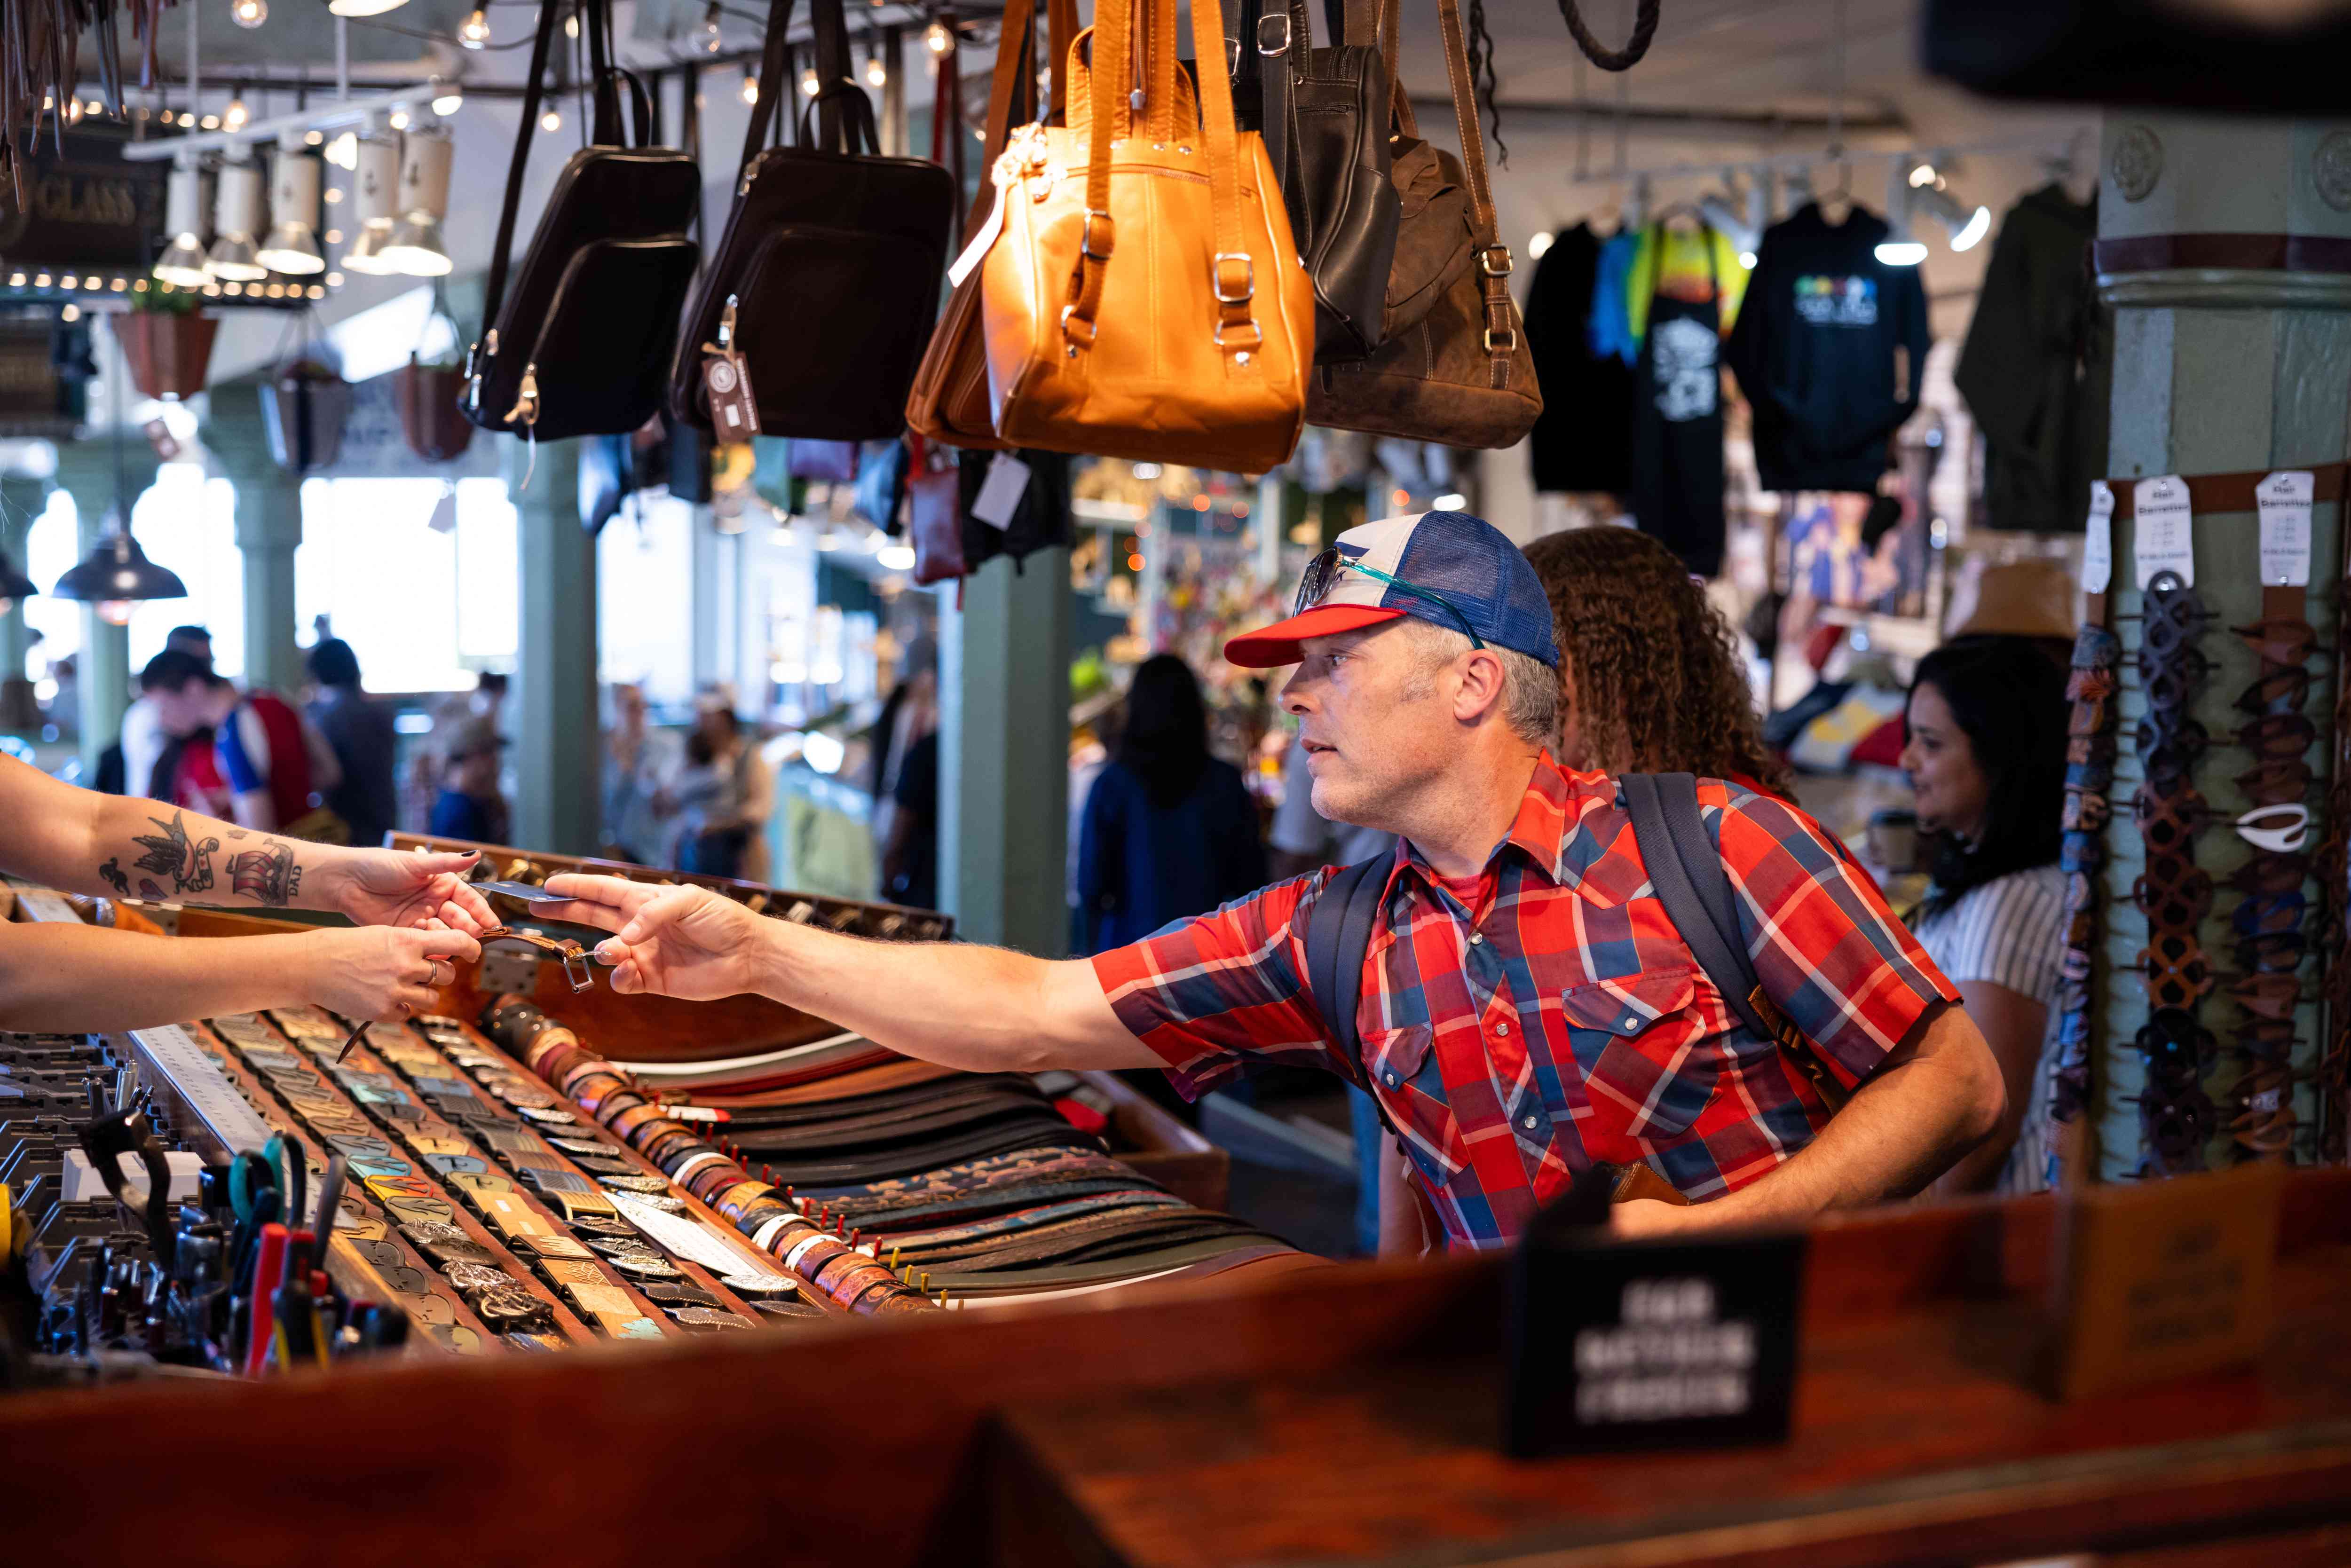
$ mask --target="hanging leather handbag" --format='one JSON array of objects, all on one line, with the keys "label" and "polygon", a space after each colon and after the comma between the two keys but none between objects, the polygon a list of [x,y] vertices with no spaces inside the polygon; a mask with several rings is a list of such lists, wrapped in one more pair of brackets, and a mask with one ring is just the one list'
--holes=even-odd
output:
[{"label": "hanging leather handbag", "polygon": [[[933,332],[907,400],[905,416],[908,428],[931,439],[967,448],[1000,448],[1008,445],[994,434],[980,308],[981,279],[976,267],[963,274]],[[982,140],[983,167],[993,171],[1015,121],[1055,122],[1065,108],[1067,50],[1076,32],[1074,0],[1049,0],[1048,57],[1050,74],[1050,103],[1041,114],[1031,109],[1037,74],[1034,6],[1016,4],[1007,8],[1002,23]],[[964,230],[965,235],[978,232],[997,196],[993,184],[984,181]],[[935,153],[950,118],[935,114],[933,146]]]},{"label": "hanging leather handbag", "polygon": [[[486,286],[484,336],[468,350],[463,410],[476,426],[546,440],[632,432],[658,412],[682,305],[695,268],[699,248],[687,233],[699,202],[699,173],[687,152],[651,145],[651,108],[641,81],[609,62],[609,0],[583,5],[594,83],[592,144],[571,155],[559,174],[518,271],[508,277],[513,235],[553,37],[565,4],[544,0]],[[635,144],[627,144],[620,101],[625,89],[634,111]]]},{"label": "hanging leather handbag", "polygon": [[[1151,134],[1145,116],[1164,124],[1179,104],[1174,43],[1176,0],[1104,0],[1092,30],[1071,47],[1068,126],[1030,125],[1011,140],[991,173],[998,191],[980,275],[989,387],[997,435],[1017,445],[1261,474],[1288,458],[1303,426],[1305,378],[1312,355],[1313,298],[1260,138],[1235,128],[1228,76],[1213,68],[1199,73],[1197,124],[1183,115],[1165,138]],[[1226,58],[1217,5],[1203,2],[1191,9],[1195,53],[1207,62]],[[1139,12],[1152,38],[1141,108],[1130,97],[1131,24]]]},{"label": "hanging leather handbag", "polygon": [[1289,219],[1316,293],[1315,340],[1317,361],[1362,358],[1386,340],[1386,296],[1400,219],[1400,201],[1391,177],[1389,73],[1377,39],[1315,48],[1308,0],[1226,0],[1237,40],[1233,86],[1238,122],[1259,132],[1280,185]]},{"label": "hanging leather handbag", "polygon": [[[812,0],[818,132],[810,145],[803,108],[798,146],[762,150],[778,100],[793,93],[786,45],[793,0],[771,0],[758,99],[750,117],[734,204],[714,263],[696,288],[670,370],[669,405],[677,417],[731,440],[751,433],[726,423],[738,398],[757,410],[757,434],[850,442],[895,437],[936,307],[956,193],[949,172],[927,160],[881,156],[872,102],[851,77],[850,47],[840,0]],[[729,366],[744,388],[726,386],[716,425],[705,374],[716,375]]]},{"label": "hanging leather handbag", "polygon": [[[411,450],[429,463],[449,462],[463,455],[469,446],[475,427],[463,416],[458,406],[465,378],[460,364],[424,363],[420,348],[412,351],[408,363],[395,372],[395,394],[405,439]],[[447,309],[444,292],[436,281],[433,293],[433,305],[424,328],[428,334],[434,320],[448,320],[453,341],[462,336]]]},{"label": "hanging leather handbag", "polygon": [[1436,303],[1472,265],[1475,225],[1466,175],[1458,160],[1420,138],[1415,115],[1398,76],[1400,0],[1346,0],[1346,37],[1357,43],[1378,41],[1391,92],[1386,120],[1390,180],[1399,201],[1398,226],[1386,292],[1383,341],[1399,336],[1426,318]]},{"label": "hanging leather handbag", "polygon": [[969,569],[964,556],[959,468],[956,453],[916,431],[909,435],[910,470],[907,481],[908,536],[917,557],[912,578],[918,584],[927,585],[965,576]]},{"label": "hanging leather handbag", "polygon": [[1443,37],[1473,214],[1475,265],[1458,274],[1421,321],[1365,360],[1317,365],[1308,396],[1309,416],[1319,424],[1473,449],[1512,446],[1528,434],[1543,407],[1532,362],[1509,288],[1511,256],[1498,235],[1458,0],[1439,0]]}]

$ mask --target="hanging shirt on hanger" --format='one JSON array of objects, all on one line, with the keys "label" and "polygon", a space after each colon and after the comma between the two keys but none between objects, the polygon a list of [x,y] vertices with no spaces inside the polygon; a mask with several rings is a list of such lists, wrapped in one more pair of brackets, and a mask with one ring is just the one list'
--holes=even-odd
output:
[{"label": "hanging shirt on hanger", "polygon": [[1602,245],[1596,262],[1588,327],[1589,347],[1595,357],[1614,357],[1629,368],[1637,359],[1639,344],[1632,328],[1628,306],[1628,293],[1634,259],[1639,245],[1638,231],[1622,230]]},{"label": "hanging shirt on hanger", "polygon": [[2112,310],[2098,303],[2086,258],[2096,227],[2095,203],[2076,204],[2054,183],[2026,195],[2002,220],[1953,378],[1985,438],[1985,523],[1993,528],[2078,533],[2085,528],[2088,482],[2105,474],[2111,379]]},{"label": "hanging shirt on hanger", "polygon": [[1636,345],[1645,335],[1652,298],[1670,298],[1688,305],[1708,300],[1716,305],[1720,330],[1731,331],[1748,286],[1748,274],[1739,262],[1737,246],[1727,236],[1710,227],[1687,228],[1652,225],[1640,232],[1631,261],[1626,294],[1629,329]]},{"label": "hanging shirt on hanger", "polygon": [[1531,432],[1529,447],[1536,491],[1624,493],[1627,484],[1634,374],[1620,358],[1593,351],[1586,330],[1603,245],[1586,223],[1558,233],[1535,267],[1523,308],[1523,325],[1545,405]]},{"label": "hanging shirt on hanger", "polygon": [[[1925,296],[1917,267],[1886,267],[1874,254],[1889,232],[1886,222],[1856,205],[1838,226],[1828,225],[1817,204],[1810,204],[1765,233],[1748,287],[1754,297],[1729,337],[1727,358],[1753,411],[1753,443],[1761,486],[1766,491],[1871,491],[1891,463],[1888,439],[1917,406],[1920,376],[1929,342]],[[1907,383],[1896,392],[1896,349],[1907,350]]]},{"label": "hanging shirt on hanger", "polygon": [[[1742,272],[1733,253],[1727,273],[1713,269],[1702,288],[1664,287],[1675,275],[1671,237],[1660,247],[1654,226],[1644,238],[1645,255],[1664,251],[1664,268],[1635,271],[1655,289],[1642,302],[1643,335],[1634,403],[1630,504],[1636,525],[1675,551],[1693,574],[1711,578],[1720,570],[1725,538],[1723,422],[1720,379],[1720,321],[1717,298],[1729,296],[1729,278]],[[1711,229],[1694,235],[1688,252],[1705,267],[1709,256],[1720,254]]]}]

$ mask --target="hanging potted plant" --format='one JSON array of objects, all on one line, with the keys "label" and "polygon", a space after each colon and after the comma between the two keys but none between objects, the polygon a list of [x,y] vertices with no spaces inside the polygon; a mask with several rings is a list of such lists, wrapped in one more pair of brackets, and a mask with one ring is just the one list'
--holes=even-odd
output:
[{"label": "hanging potted plant", "polygon": [[112,318],[117,339],[128,362],[133,382],[144,397],[176,401],[194,395],[204,389],[211,354],[219,324],[217,319],[200,311],[201,298],[193,291],[151,286],[130,296],[130,309]]},{"label": "hanging potted plant", "polygon": [[[409,362],[396,372],[395,392],[405,439],[413,451],[428,462],[450,462],[465,453],[475,429],[458,406],[464,378],[458,327],[448,310],[441,287],[436,282],[432,308],[417,349],[413,350]],[[429,359],[423,352],[423,340],[430,338],[435,321],[448,322],[448,341]]]},{"label": "hanging potted plant", "polygon": [[323,355],[298,344],[297,351],[284,358],[259,392],[265,425],[274,461],[298,474],[332,464],[339,453],[350,402],[350,386]]}]

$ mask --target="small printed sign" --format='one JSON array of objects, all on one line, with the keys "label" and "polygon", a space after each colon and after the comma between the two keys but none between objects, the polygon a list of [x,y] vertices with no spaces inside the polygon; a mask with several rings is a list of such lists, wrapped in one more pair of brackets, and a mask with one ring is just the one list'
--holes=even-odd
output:
[{"label": "small printed sign", "polygon": [[2116,500],[2111,486],[2104,479],[2091,482],[2090,504],[2086,520],[2082,583],[2086,594],[2105,594],[2110,587],[2113,563],[2112,518]]},{"label": "small printed sign", "polygon": [[2314,476],[2310,471],[2282,471],[2267,475],[2256,491],[2259,516],[2261,580],[2264,586],[2307,586],[2311,562],[2311,533]]},{"label": "small printed sign", "polygon": [[2179,476],[2167,476],[2137,481],[2133,490],[2136,528],[2134,549],[2137,585],[2143,592],[2158,572],[2176,571],[2184,585],[2194,586],[2195,573],[2192,543],[2192,511],[2189,486]]}]

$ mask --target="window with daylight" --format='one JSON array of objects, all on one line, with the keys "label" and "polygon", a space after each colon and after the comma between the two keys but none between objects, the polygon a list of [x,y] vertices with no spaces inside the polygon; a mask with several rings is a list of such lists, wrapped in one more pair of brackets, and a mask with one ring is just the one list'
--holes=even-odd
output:
[{"label": "window with daylight", "polygon": [[368,691],[427,692],[471,688],[477,670],[510,663],[515,652],[518,614],[514,514],[500,479],[461,479],[445,507],[446,482],[426,478],[308,479],[302,485],[303,545],[296,553],[296,609],[301,643],[314,643],[319,617],[354,649]]}]

